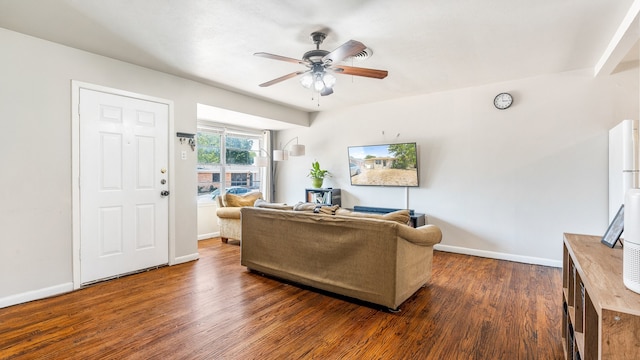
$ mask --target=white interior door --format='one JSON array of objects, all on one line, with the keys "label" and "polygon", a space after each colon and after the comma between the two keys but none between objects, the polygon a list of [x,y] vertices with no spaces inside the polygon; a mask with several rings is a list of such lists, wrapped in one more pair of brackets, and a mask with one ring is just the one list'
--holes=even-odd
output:
[{"label": "white interior door", "polygon": [[79,89],[80,147],[80,279],[82,284],[168,263],[168,125],[169,112],[168,105],[155,102],[86,89]]}]

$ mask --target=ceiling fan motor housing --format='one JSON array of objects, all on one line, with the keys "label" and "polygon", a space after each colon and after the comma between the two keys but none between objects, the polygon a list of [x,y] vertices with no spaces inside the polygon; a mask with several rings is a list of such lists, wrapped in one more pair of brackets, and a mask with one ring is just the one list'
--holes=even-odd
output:
[{"label": "ceiling fan motor housing", "polygon": [[319,50],[313,50],[306,52],[303,56],[303,60],[312,64],[323,63],[323,58],[330,52],[326,50],[321,50],[317,49]]}]

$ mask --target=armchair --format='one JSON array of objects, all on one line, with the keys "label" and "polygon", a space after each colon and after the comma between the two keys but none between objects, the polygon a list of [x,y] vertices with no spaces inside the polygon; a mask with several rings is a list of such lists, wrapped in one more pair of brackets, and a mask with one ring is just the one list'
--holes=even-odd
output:
[{"label": "armchair", "polygon": [[254,206],[255,201],[263,198],[262,192],[251,192],[245,194],[239,195],[227,193],[217,196],[218,207],[216,213],[220,227],[220,235],[222,242],[227,243],[229,239],[237,240],[241,240],[241,229],[240,208],[248,206]]}]

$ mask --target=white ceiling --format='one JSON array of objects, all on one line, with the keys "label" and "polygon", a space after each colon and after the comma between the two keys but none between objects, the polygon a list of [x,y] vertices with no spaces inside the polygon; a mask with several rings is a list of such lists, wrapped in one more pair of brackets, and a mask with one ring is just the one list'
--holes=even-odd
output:
[{"label": "white ceiling", "polygon": [[[635,0],[326,0],[322,1],[288,0],[0,0],[0,26],[12,30],[128,62],[308,111],[320,111],[364,103],[593,67],[600,59]],[[350,39],[359,40],[374,51],[373,56],[364,61],[346,63],[350,65],[389,70],[389,76],[382,80],[339,75],[334,94],[317,99],[294,78],[262,89],[258,84],[305,68],[301,65],[252,56],[256,52],[267,52],[297,59],[314,47],[308,34],[318,30],[327,30],[328,36],[321,48],[331,51]]]}]

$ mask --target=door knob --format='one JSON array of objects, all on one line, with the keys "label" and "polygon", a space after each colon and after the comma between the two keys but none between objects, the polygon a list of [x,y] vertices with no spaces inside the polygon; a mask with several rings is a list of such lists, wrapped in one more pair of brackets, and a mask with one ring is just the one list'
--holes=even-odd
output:
[{"label": "door knob", "polygon": [[167,196],[171,193],[167,190],[164,190],[160,192],[161,196]]}]

